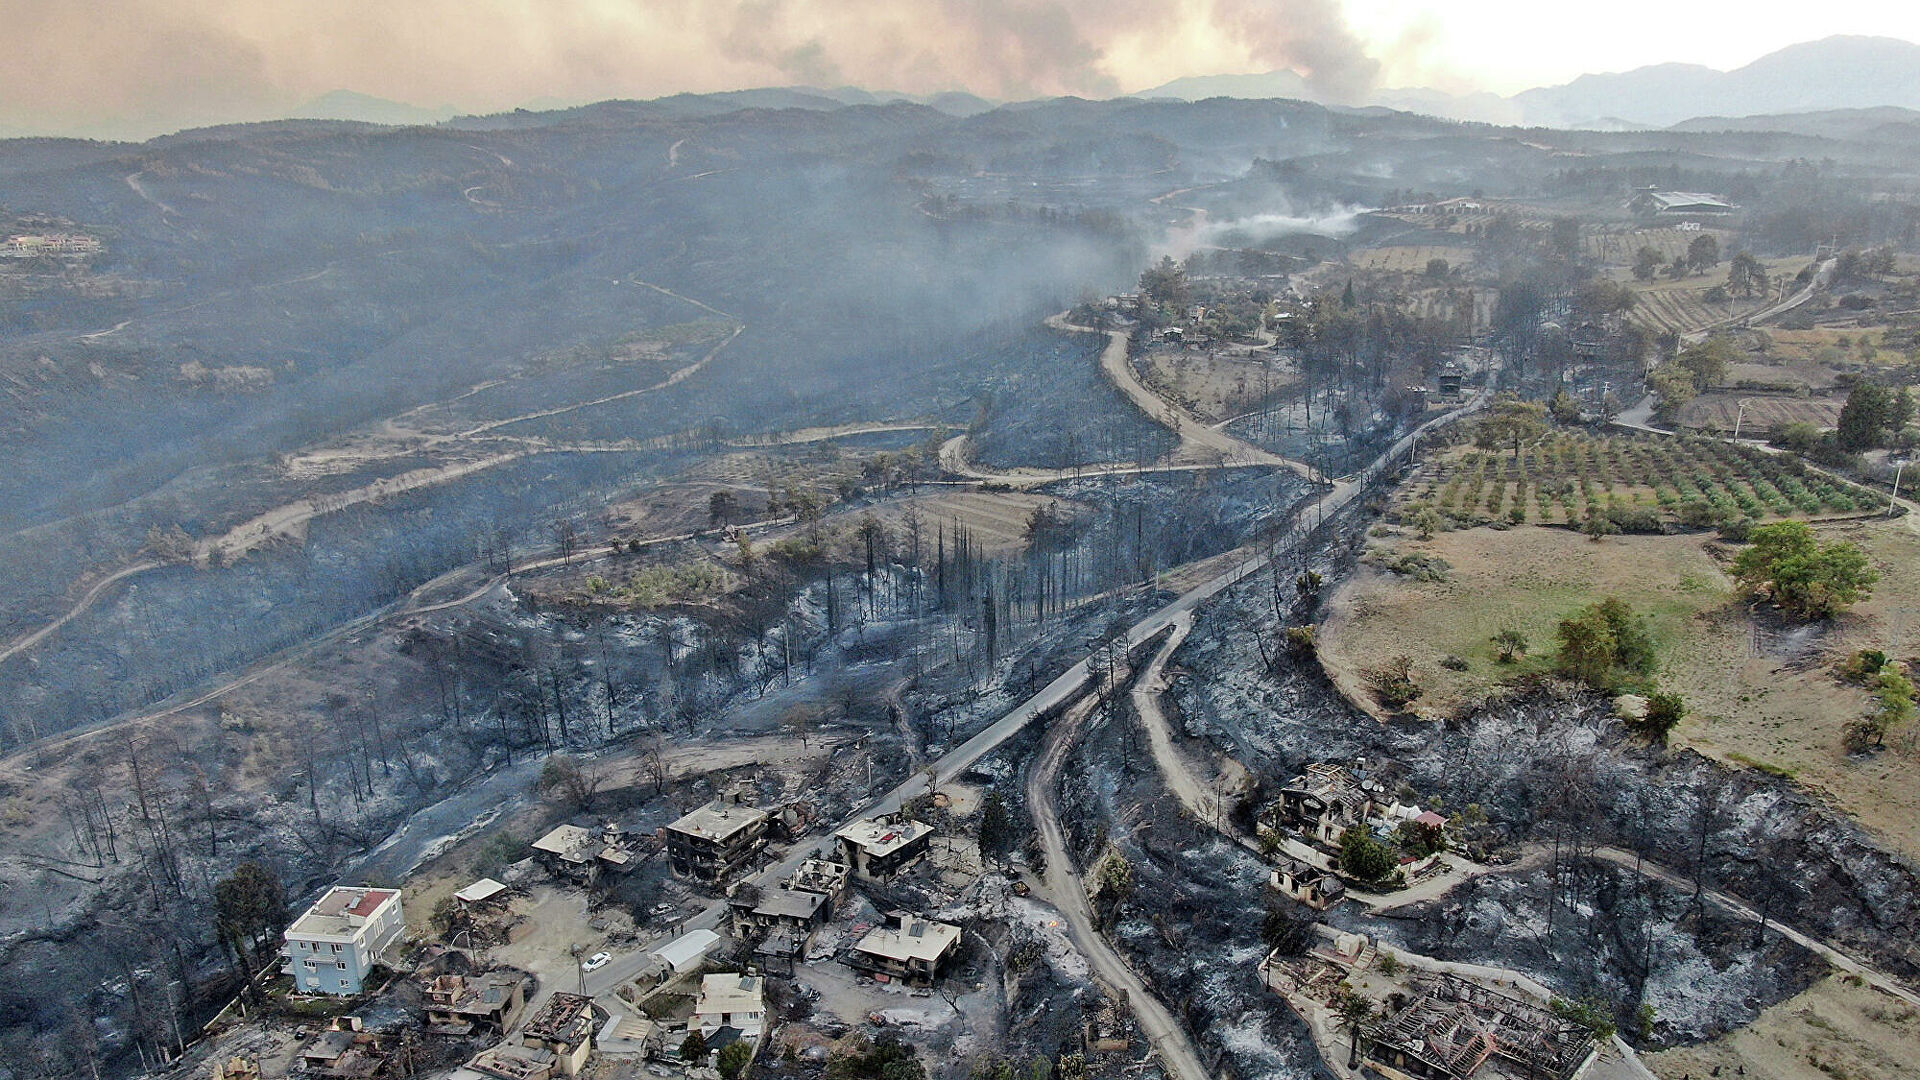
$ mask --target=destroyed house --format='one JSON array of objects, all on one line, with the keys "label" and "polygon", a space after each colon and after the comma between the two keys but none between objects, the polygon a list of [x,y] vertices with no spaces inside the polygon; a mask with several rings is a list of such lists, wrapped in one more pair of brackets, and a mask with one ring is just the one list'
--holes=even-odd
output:
[{"label": "destroyed house", "polygon": [[844,861],[851,867],[854,874],[862,879],[884,881],[928,852],[933,832],[931,825],[909,819],[894,820],[891,816],[857,821],[839,830],[836,835]]},{"label": "destroyed house", "polygon": [[1319,910],[1325,910],[1345,899],[1345,885],[1338,875],[1305,862],[1284,857],[1271,873],[1269,884],[1274,889]]},{"label": "destroyed house", "polygon": [[428,981],[423,990],[423,1009],[428,1030],[436,1034],[465,1035],[478,1031],[505,1032],[517,1022],[525,1006],[525,977],[513,972],[492,972],[479,976],[441,975]]},{"label": "destroyed house", "polygon": [[1366,1055],[1376,1065],[1419,1080],[1467,1080],[1492,1058],[1499,1059],[1500,1073],[1535,1080],[1569,1080],[1583,1070],[1597,1048],[1591,1031],[1555,1014],[1544,1004],[1451,974],[1416,976],[1413,982],[1414,998],[1379,1025]]},{"label": "destroyed house", "polygon": [[374,1035],[359,1029],[358,1020],[351,1018],[336,1019],[336,1026],[319,1034],[300,1051],[301,1066],[307,1073],[342,1080],[364,1080],[378,1074],[385,1066],[387,1055],[379,1045]]},{"label": "destroyed house", "polygon": [[765,845],[770,816],[764,811],[737,801],[724,799],[692,811],[666,827],[666,845],[670,868],[675,874],[709,884],[721,884],[730,880],[757,857]]},{"label": "destroyed house", "polygon": [[467,1063],[468,1069],[499,1080],[549,1080],[557,1073],[558,1059],[552,1051],[538,1047],[504,1044],[481,1052]]},{"label": "destroyed house", "polygon": [[870,974],[922,985],[931,984],[957,952],[961,936],[960,927],[898,913],[888,915],[885,924],[870,931],[853,948],[849,962],[855,968]]},{"label": "destroyed house", "polygon": [[595,830],[571,824],[560,825],[532,844],[535,860],[550,872],[567,879],[593,881],[603,872],[621,872],[633,866],[633,849],[618,826],[608,823]]},{"label": "destroyed house", "polygon": [[831,917],[832,905],[829,897],[821,893],[782,887],[755,895],[737,896],[729,902],[736,937],[749,938],[776,931],[785,931],[805,942]]},{"label": "destroyed house", "polygon": [[1330,844],[1337,842],[1346,829],[1365,821],[1374,808],[1373,796],[1347,768],[1334,764],[1314,763],[1282,789],[1280,800],[1273,809],[1273,825],[1283,830],[1292,830]]},{"label": "destroyed house", "polygon": [[327,892],[285,930],[282,973],[291,975],[298,993],[348,995],[360,993],[365,978],[386,951],[400,938],[406,927],[398,890],[336,886]]},{"label": "destroyed house", "polygon": [[555,993],[527,1022],[521,1032],[522,1047],[550,1051],[554,1058],[554,1070],[558,1075],[575,1076],[590,1056],[596,1016],[592,998],[566,993]]},{"label": "destroyed house", "polygon": [[825,894],[831,901],[838,901],[844,897],[851,869],[847,865],[818,858],[810,858],[803,861],[786,884],[795,889]]}]

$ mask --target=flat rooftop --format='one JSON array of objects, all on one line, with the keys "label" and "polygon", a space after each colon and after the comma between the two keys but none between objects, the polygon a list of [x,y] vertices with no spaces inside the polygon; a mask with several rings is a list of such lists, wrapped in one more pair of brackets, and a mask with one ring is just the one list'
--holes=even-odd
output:
[{"label": "flat rooftop", "polygon": [[827,901],[827,897],[820,893],[799,889],[780,888],[764,892],[759,901],[752,909],[753,915],[776,918],[812,919]]},{"label": "flat rooftop", "polygon": [[756,824],[764,822],[770,817],[767,812],[758,808],[735,803],[716,803],[700,807],[667,826],[670,831],[714,841],[723,841]]},{"label": "flat rooftop", "polygon": [[870,931],[856,946],[857,951],[902,962],[913,960],[935,962],[959,940],[961,927],[918,918],[903,919],[899,927],[883,926]]},{"label": "flat rooftop", "polygon": [[885,823],[872,819],[863,819],[843,828],[834,835],[864,850],[871,857],[884,857],[933,832],[932,825],[910,820],[894,823]]},{"label": "flat rooftop", "polygon": [[296,937],[350,937],[385,904],[400,894],[394,890],[334,886],[292,924],[287,933]]},{"label": "flat rooftop", "polygon": [[717,973],[704,976],[695,1010],[697,1014],[759,1012],[764,1010],[763,980],[756,976],[733,973]]}]

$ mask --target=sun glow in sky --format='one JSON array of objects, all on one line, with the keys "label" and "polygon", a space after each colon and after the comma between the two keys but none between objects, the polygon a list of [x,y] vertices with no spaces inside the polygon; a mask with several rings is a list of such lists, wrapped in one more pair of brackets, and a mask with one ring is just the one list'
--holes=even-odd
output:
[{"label": "sun glow in sky", "polygon": [[1295,69],[1323,100],[1358,102],[1376,87],[1432,86],[1446,91],[1512,91],[1666,60],[1733,68],[1781,46],[1841,33],[1920,39],[1920,3],[1850,0],[1790,4],[1779,0],[1620,0],[1583,4],[1514,0],[273,0],[0,0],[0,28],[9,42],[9,62],[0,66],[0,133],[150,133],[190,124],[276,116],[329,91],[345,89],[420,105],[474,111],[778,85],[857,86],[920,93],[965,89],[998,100],[1065,94],[1100,97],[1149,88],[1181,76]]}]

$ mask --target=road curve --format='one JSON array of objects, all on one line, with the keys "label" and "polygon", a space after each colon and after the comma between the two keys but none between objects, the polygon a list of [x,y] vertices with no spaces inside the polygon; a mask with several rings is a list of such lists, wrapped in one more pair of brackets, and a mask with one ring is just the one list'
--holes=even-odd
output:
[{"label": "road curve", "polygon": [[1046,866],[1042,890],[1064,916],[1070,936],[1099,976],[1114,988],[1125,992],[1127,1002],[1169,1075],[1177,1080],[1209,1080],[1209,1075],[1183,1025],[1171,1014],[1121,956],[1108,945],[1093,922],[1084,881],[1074,868],[1052,793],[1061,766],[1098,698],[1089,696],[1069,709],[1055,724],[1029,772],[1026,787],[1026,801],[1039,833]]}]

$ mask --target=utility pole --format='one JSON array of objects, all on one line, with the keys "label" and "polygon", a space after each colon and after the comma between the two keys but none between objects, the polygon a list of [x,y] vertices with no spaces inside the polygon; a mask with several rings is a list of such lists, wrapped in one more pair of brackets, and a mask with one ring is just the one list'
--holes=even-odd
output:
[{"label": "utility pole", "polygon": [[1903,457],[1896,460],[1896,475],[1894,479],[1888,511],[1888,517],[1893,517],[1898,506],[1899,492],[1902,474],[1907,460]]},{"label": "utility pole", "polygon": [[1733,432],[1732,441],[1737,443],[1739,439],[1739,435],[1744,417],[1744,412],[1748,405],[1750,399],[1742,399],[1738,404],[1736,419],[1736,424]]}]

